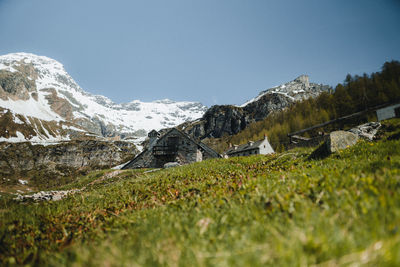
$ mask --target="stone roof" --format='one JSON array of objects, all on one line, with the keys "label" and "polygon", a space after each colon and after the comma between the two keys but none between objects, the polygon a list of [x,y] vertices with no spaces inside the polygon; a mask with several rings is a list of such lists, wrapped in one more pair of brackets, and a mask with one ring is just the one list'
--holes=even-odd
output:
[{"label": "stone roof", "polygon": [[148,135],[149,137],[154,136],[160,136],[160,133],[153,129],[153,130],[148,133]]}]

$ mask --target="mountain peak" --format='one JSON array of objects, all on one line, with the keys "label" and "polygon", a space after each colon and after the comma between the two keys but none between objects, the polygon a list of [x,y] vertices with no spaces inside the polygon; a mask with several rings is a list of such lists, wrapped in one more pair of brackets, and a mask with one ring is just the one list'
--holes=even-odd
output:
[{"label": "mountain peak", "polygon": [[302,83],[306,85],[306,87],[309,87],[309,76],[307,75],[303,75],[305,74],[301,75],[295,79],[293,80],[296,82]]},{"label": "mountain peak", "polygon": [[51,58],[45,56],[41,56],[30,53],[22,52],[18,52],[16,53],[11,53],[4,55],[0,55],[0,61],[7,64],[23,63],[27,64],[31,63],[34,65],[40,65],[53,66],[53,68],[65,71],[63,65],[59,62]]},{"label": "mountain peak", "polygon": [[327,91],[330,87],[327,85],[323,85],[309,82],[309,76],[304,74],[303,74],[291,81],[265,90],[261,91],[258,96],[248,101],[239,107],[244,107],[251,103],[260,100],[264,95],[271,94],[278,94],[282,95],[286,97],[292,101],[296,101],[310,97],[314,97],[318,95],[323,91]]}]

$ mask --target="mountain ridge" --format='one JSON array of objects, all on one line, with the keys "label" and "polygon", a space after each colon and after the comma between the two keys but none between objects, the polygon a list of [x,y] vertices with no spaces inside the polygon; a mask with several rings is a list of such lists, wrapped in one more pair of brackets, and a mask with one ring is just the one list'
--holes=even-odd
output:
[{"label": "mountain ridge", "polygon": [[250,124],[262,120],[272,113],[278,111],[285,109],[294,103],[312,97],[316,97],[320,94],[331,90],[330,86],[321,84],[309,83],[309,75],[301,75],[293,80],[278,86],[267,89],[259,93],[259,95],[239,106],[235,105],[215,105],[208,109],[201,119],[180,125],[180,128],[192,136],[199,139],[212,138],[218,138],[224,135],[233,135],[245,129]]}]

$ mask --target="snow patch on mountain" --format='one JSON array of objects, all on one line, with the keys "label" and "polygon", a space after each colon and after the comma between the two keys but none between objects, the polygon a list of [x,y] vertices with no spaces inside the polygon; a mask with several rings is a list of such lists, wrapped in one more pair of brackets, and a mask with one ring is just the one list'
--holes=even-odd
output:
[{"label": "snow patch on mountain", "polygon": [[2,137],[0,137],[0,142],[18,143],[25,142],[29,142],[34,145],[51,145],[58,144],[63,141],[70,141],[70,138],[61,136],[57,136],[55,137],[51,135],[46,136],[42,135],[40,135],[29,137],[25,137],[23,133],[16,131],[16,137],[12,136],[8,138]]},{"label": "snow patch on mountain", "polygon": [[5,108],[10,110],[16,114],[20,114],[25,116],[29,116],[48,121],[54,120],[57,121],[64,120],[59,115],[52,111],[50,107],[47,103],[47,100],[40,96],[38,101],[34,100],[36,99],[30,98],[27,100],[10,100],[12,99],[4,100],[0,99],[0,107]]}]

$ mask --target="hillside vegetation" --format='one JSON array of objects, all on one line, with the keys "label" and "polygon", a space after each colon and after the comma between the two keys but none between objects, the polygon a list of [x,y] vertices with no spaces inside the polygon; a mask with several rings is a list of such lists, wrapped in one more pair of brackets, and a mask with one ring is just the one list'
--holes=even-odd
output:
[{"label": "hillside vegetation", "polygon": [[2,195],[0,199],[0,263],[4,264],[111,266],[136,265],[153,266],[157,265],[206,266],[224,265],[243,266],[259,266],[263,265],[280,266],[317,265],[324,266],[347,265],[394,266],[400,263],[400,121],[396,119],[386,123],[379,142],[360,141],[357,145],[320,160],[309,159],[312,149],[298,149],[266,156],[261,155],[226,159],[215,159],[180,167],[150,172],[143,170],[114,171],[110,170],[94,172],[60,189],[80,188],[84,190],[60,201],[35,203],[18,203],[9,195]]},{"label": "hillside vegetation", "polygon": [[[391,61],[384,64],[381,71],[370,75],[354,76],[348,75],[343,84],[338,84],[333,93],[323,92],[317,97],[297,102],[285,110],[273,113],[263,120],[251,124],[246,128],[234,136],[228,136],[215,140],[204,141],[220,152],[225,151],[230,143],[237,144],[242,144],[252,140],[258,140],[262,139],[264,135],[267,135],[272,146],[279,151],[282,151],[289,142],[287,134],[293,132],[321,123],[361,111],[384,104],[400,102],[400,62],[396,61]],[[330,125],[320,129],[315,129],[311,136],[319,131],[329,131],[340,128],[344,128],[348,125],[354,126],[370,120],[376,120],[374,112],[365,114],[365,115],[343,123],[334,125]]]}]

